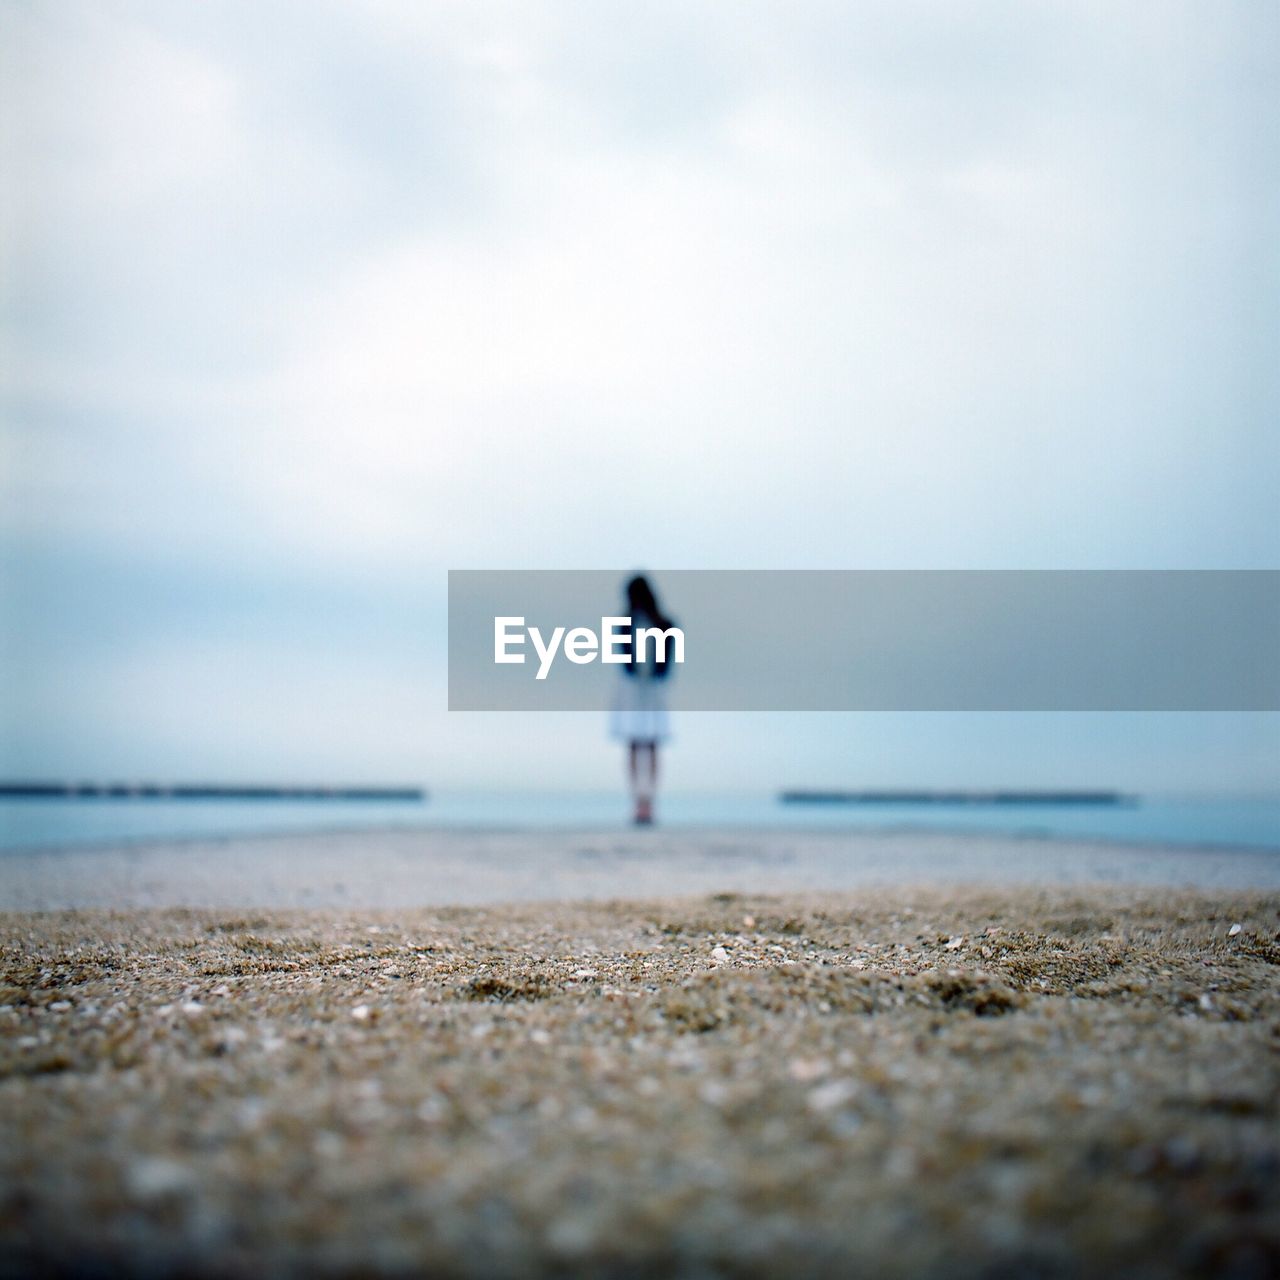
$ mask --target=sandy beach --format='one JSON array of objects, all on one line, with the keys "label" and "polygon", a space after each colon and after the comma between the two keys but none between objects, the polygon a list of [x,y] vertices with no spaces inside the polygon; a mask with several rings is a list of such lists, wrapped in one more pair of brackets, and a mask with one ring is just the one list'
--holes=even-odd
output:
[{"label": "sandy beach", "polygon": [[496,1275],[1267,1276],[1280,1264],[1280,896],[1270,863],[1237,855],[897,837],[842,844],[824,836],[537,836],[399,834],[12,856],[3,863],[0,1227],[5,1274]]},{"label": "sandy beach", "polygon": [[323,832],[11,852],[0,855],[0,907],[22,910],[104,907],[395,907],[625,899],[726,892],[785,893],[837,891],[912,884],[1069,885],[1116,883],[1212,889],[1280,888],[1280,857],[1273,851],[1115,843],[1027,836],[952,834],[925,831],[769,830],[727,827],[700,829],[534,831],[436,829]]}]

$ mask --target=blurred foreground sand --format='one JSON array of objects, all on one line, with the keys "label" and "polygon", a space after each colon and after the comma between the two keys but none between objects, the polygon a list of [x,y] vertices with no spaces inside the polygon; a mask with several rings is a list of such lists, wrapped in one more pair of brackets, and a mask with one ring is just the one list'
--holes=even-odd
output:
[{"label": "blurred foreground sand", "polygon": [[1280,1271],[1280,894],[1107,886],[879,890],[801,897],[714,895],[679,900],[470,908],[81,911],[0,916],[5,971],[0,999],[0,1257],[7,1272],[240,1276],[271,1274],[589,1275],[1266,1276]]},{"label": "blurred foreground sand", "polygon": [[758,893],[826,892],[880,885],[947,883],[966,885],[1135,883],[1220,889],[1280,889],[1280,852],[1233,849],[1134,845],[1022,835],[860,830],[660,829],[575,831],[406,829],[320,832],[131,844],[82,849],[10,851],[0,854],[0,909],[41,910],[75,907],[393,907],[672,896],[727,891]]}]

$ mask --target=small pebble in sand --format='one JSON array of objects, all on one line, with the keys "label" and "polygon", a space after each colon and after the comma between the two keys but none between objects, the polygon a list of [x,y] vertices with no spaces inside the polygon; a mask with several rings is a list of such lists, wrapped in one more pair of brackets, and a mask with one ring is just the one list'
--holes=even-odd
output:
[{"label": "small pebble in sand", "polygon": [[1242,931],[1242,925],[1239,923],[1233,923],[1228,930],[1228,936],[1234,937]]},{"label": "small pebble in sand", "polygon": [[326,1130],[316,1135],[313,1144],[313,1148],[317,1157],[326,1160],[336,1160],[344,1154],[345,1144],[341,1135]]},{"label": "small pebble in sand", "polygon": [[248,1034],[243,1028],[236,1026],[231,1026],[223,1029],[216,1043],[221,1052],[226,1053],[245,1043],[248,1039]]},{"label": "small pebble in sand", "polygon": [[365,1021],[369,1019],[371,1011],[367,1004],[360,1004],[351,1009],[351,1016],[358,1021]]},{"label": "small pebble in sand", "polygon": [[822,1112],[833,1110],[850,1101],[857,1092],[857,1086],[850,1080],[836,1080],[813,1087],[808,1096],[808,1105],[811,1110]]},{"label": "small pebble in sand", "polygon": [[820,1079],[829,1073],[830,1063],[823,1059],[814,1059],[798,1058],[792,1060],[788,1066],[788,1073],[792,1079],[802,1083],[807,1083]]},{"label": "small pebble in sand", "polygon": [[156,1157],[137,1160],[130,1165],[127,1171],[127,1185],[132,1194],[143,1200],[154,1200],[182,1193],[194,1185],[193,1175],[187,1166],[174,1160]]},{"label": "small pebble in sand", "polygon": [[716,945],[712,951],[712,958],[718,963],[725,962],[730,958],[729,953],[723,945]]},{"label": "small pebble in sand", "polygon": [[750,929],[754,929],[757,923],[756,919],[752,914],[748,914],[743,917],[742,923],[744,928]]}]

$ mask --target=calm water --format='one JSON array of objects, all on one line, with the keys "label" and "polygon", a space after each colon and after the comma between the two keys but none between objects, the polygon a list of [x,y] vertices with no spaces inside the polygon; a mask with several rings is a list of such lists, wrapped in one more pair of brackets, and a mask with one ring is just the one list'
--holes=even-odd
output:
[{"label": "calm water", "polygon": [[[0,799],[0,849],[71,846],[328,829],[379,828],[607,828],[623,826],[627,813],[625,798],[618,793],[518,793],[444,792],[422,803],[81,800]],[[1082,836],[1129,842],[1227,846],[1280,851],[1280,798],[1150,798],[1122,808],[1039,807],[1027,808],[783,806],[770,794],[674,794],[661,797],[659,818],[666,828],[735,827],[790,829],[918,829],[1033,834],[1048,838]]]}]

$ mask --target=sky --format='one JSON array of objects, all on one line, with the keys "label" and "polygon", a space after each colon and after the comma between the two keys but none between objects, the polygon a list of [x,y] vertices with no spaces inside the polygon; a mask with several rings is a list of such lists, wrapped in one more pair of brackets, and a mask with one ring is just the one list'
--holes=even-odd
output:
[{"label": "sky", "polygon": [[[469,3],[10,3],[0,14],[0,376],[0,775],[408,781],[440,786],[615,786],[621,768],[598,716],[449,714],[445,709],[445,574],[449,568],[1279,568],[1280,226],[1280,9],[1266,4],[1097,3],[513,4]],[[667,770],[672,786],[1112,784],[1137,789],[1280,789],[1280,717],[1273,715],[781,715],[685,717]]]}]

